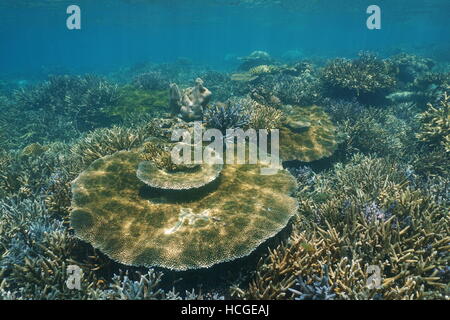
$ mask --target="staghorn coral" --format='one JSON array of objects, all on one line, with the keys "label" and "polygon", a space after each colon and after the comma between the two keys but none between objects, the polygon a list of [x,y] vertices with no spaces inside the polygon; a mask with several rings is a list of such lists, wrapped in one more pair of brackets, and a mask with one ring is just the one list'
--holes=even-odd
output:
[{"label": "staghorn coral", "polygon": [[71,224],[77,235],[114,259],[129,265],[159,266],[176,270],[183,270],[209,267],[220,262],[232,260],[247,255],[268,238],[272,237],[285,227],[289,220],[296,211],[296,201],[288,195],[295,190],[295,182],[287,171],[281,170],[276,174],[270,176],[260,175],[260,165],[226,165],[222,171],[220,181],[211,188],[207,187],[201,191],[177,193],[152,188],[148,189],[136,176],[136,170],[140,161],[139,153],[123,151],[97,160],[75,180],[72,188],[73,198],[71,217]]},{"label": "staghorn coral", "polygon": [[79,133],[73,120],[66,115],[45,110],[30,110],[22,106],[13,99],[0,98],[0,107],[2,111],[0,114],[0,146],[10,149],[22,148],[33,143],[39,143],[43,144],[52,142],[56,140],[63,141],[70,141],[77,137]]},{"label": "staghorn coral", "polygon": [[436,63],[433,60],[415,55],[410,54],[406,53],[402,53],[391,57],[388,60],[390,61],[394,68],[397,68],[397,76],[398,80],[404,83],[410,83],[423,74],[430,71]]},{"label": "staghorn coral", "polygon": [[[415,189],[410,186],[402,168],[385,160],[356,155],[348,165],[336,165],[333,170],[316,176],[314,185],[299,191],[301,216],[294,223],[293,232],[287,241],[269,252],[268,256],[260,261],[254,278],[246,290],[238,287],[231,288],[234,296],[247,299],[282,299],[295,298],[299,295],[292,289],[298,277],[307,278],[306,285],[314,285],[314,274],[323,279],[328,276],[327,284],[332,290],[326,290],[338,299],[441,299],[447,298],[449,288],[444,271],[450,260],[448,245],[450,239],[449,232],[448,201],[442,202],[426,189]],[[369,275],[367,271],[370,264],[381,268],[381,285],[379,289],[368,286]],[[367,219],[364,208],[375,200],[377,210],[389,212],[391,216],[380,219]],[[324,265],[328,265],[328,275],[322,269]]]},{"label": "staghorn coral", "polygon": [[[1,218],[0,239],[1,247],[9,249],[2,252],[0,281],[2,285],[2,298],[27,299],[91,299],[97,290],[96,286],[98,278],[89,270],[90,266],[82,261],[77,254],[75,248],[77,241],[64,226],[62,221],[53,218],[42,201],[38,199],[30,199],[20,200],[13,198],[0,201],[0,214]],[[70,290],[65,283],[68,277],[67,268],[69,264],[76,264],[83,267],[85,272],[82,281],[82,290]]]},{"label": "staghorn coral", "polygon": [[84,76],[51,76],[49,80],[37,86],[16,91],[15,96],[17,102],[23,109],[37,111],[46,113],[64,115],[73,122],[78,130],[82,131],[86,131],[96,127],[103,126],[110,124],[113,119],[105,112],[105,108],[115,105],[119,98],[117,86],[110,83],[106,80],[92,75]]},{"label": "staghorn coral", "polygon": [[314,104],[319,102],[321,98],[321,84],[316,70],[314,66],[307,62],[302,62],[295,65],[296,74],[281,74],[273,79],[272,90],[277,97],[286,104],[291,104],[303,106]]},{"label": "staghorn coral", "polygon": [[385,97],[393,103],[404,102],[411,102],[416,104],[422,109],[426,108],[428,103],[437,104],[445,91],[448,91],[450,86],[450,73],[426,72],[417,76],[412,83],[408,83],[408,85],[404,87],[402,91],[396,91]]},{"label": "staghorn coral", "polygon": [[160,131],[155,122],[150,122],[145,125],[135,128],[127,128],[119,126],[114,126],[111,128],[105,128],[94,130],[75,143],[71,148],[72,153],[79,158],[82,163],[89,165],[93,161],[104,156],[109,155],[121,150],[129,150],[141,146],[145,140],[160,133]]},{"label": "staghorn coral", "polygon": [[295,300],[333,300],[336,294],[332,293],[332,289],[329,284],[328,267],[327,265],[324,265],[323,270],[323,274],[322,278],[315,276],[313,280],[298,278],[296,285],[298,289],[289,288],[289,290],[296,295]]},{"label": "staghorn coral", "polygon": [[25,197],[35,193],[39,193],[44,190],[47,183],[48,177],[52,175],[53,170],[61,165],[61,160],[55,153],[49,152],[45,152],[35,155],[23,156],[22,151],[4,152],[1,158],[2,168],[0,175],[0,195],[16,195],[21,197]]},{"label": "staghorn coral", "polygon": [[358,58],[353,60],[339,58],[331,61],[324,68],[321,73],[321,79],[324,89],[329,96],[336,97],[347,98],[355,96],[361,99],[380,96],[384,97],[383,93],[388,91],[395,86],[396,82],[391,64],[387,61],[381,60],[371,54],[362,52]]},{"label": "staghorn coral", "polygon": [[360,104],[356,102],[342,102],[330,102],[327,107],[331,115],[336,122],[339,145],[337,152],[337,158],[346,158],[357,152],[361,152],[367,154],[375,154],[381,156],[387,156],[408,161],[411,160],[411,155],[410,150],[416,148],[417,144],[414,135],[419,123],[415,118],[415,106],[411,104],[399,104],[386,108],[381,109],[364,107]]},{"label": "staghorn coral", "polygon": [[136,76],[133,80],[133,85],[140,89],[152,91],[160,91],[165,90],[169,88],[169,81],[161,72],[151,71],[149,72],[143,73]]},{"label": "staghorn coral", "polygon": [[246,109],[249,110],[250,118],[248,126],[255,129],[277,129],[281,127],[282,123],[283,115],[282,111],[269,106],[258,103],[254,100],[248,99],[246,105]]},{"label": "staghorn coral", "polygon": [[207,109],[206,109],[204,117],[207,127],[214,128],[220,130],[224,133],[226,132],[226,129],[241,128],[245,127],[249,124],[250,118],[246,111],[246,107],[245,102],[239,99],[231,99],[224,103],[217,103]]},{"label": "staghorn coral", "polygon": [[427,144],[432,149],[444,148],[445,152],[450,153],[450,98],[445,91],[438,105],[434,106],[429,103],[427,110],[419,115],[418,116],[421,126],[420,130],[416,135],[419,140]]}]

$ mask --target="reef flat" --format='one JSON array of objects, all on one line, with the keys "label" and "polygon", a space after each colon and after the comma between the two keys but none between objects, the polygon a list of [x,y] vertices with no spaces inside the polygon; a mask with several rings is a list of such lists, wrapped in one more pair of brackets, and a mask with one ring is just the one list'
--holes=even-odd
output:
[{"label": "reef flat", "polygon": [[[352,58],[315,59],[274,57],[261,49],[239,58],[234,69],[223,72],[184,60],[168,63],[152,63],[130,66],[107,74],[51,75],[48,79],[19,86],[13,79],[0,79],[0,299],[407,299],[450,299],[450,196],[450,63],[405,52],[383,58],[374,53],[362,52]],[[172,134],[175,130],[193,131],[195,121],[224,135],[230,129],[279,130],[279,155],[281,163],[275,175],[259,175],[262,164],[178,165],[171,160]],[[66,282],[71,276],[68,266],[78,266],[82,271],[79,290],[70,289]],[[380,273],[373,283],[373,269]]]}]

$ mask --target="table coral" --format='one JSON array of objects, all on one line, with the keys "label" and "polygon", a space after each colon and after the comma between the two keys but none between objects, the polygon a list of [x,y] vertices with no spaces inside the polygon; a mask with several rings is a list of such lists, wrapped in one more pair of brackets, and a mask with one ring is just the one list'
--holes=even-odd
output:
[{"label": "table coral", "polygon": [[280,156],[284,161],[297,160],[308,162],[318,160],[322,158],[331,156],[337,147],[337,143],[335,137],[335,128],[327,114],[319,106],[312,106],[310,107],[292,107],[283,109],[286,114],[284,123],[280,130]]},{"label": "table coral", "polygon": [[267,239],[273,236],[285,227],[297,208],[297,201],[289,196],[296,188],[295,180],[286,170],[280,170],[277,174],[268,176],[260,175],[260,165],[228,165],[224,166],[218,183],[195,192],[195,196],[185,196],[183,192],[166,191],[148,187],[135,176],[140,160],[139,153],[123,151],[97,160],[74,181],[72,189],[73,197],[71,223],[78,237],[90,243],[115,260],[127,265],[144,266],[158,266],[176,270],[182,270],[208,267],[221,262],[232,260],[247,255]]}]

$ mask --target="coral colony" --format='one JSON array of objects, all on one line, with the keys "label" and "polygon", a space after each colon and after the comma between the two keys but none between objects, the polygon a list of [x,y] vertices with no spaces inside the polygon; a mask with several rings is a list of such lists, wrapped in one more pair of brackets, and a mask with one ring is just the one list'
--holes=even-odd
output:
[{"label": "coral colony", "polygon": [[[145,64],[119,69],[108,75],[57,75],[19,87],[7,79],[0,83],[0,299],[444,299],[449,299],[450,225],[449,204],[450,142],[450,64],[406,52],[383,57],[365,51],[352,58],[306,59],[302,52],[287,52],[282,59],[260,50],[238,57],[230,73],[181,59],[173,63]],[[77,284],[68,287],[67,279],[79,269],[81,275]],[[197,314],[214,314],[214,310],[196,309]],[[236,312],[250,312],[246,305]]]}]

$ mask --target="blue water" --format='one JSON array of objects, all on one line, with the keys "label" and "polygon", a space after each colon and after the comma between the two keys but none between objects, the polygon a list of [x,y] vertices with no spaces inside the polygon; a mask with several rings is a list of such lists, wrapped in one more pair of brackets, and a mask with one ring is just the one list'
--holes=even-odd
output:
[{"label": "blue water", "polygon": [[[172,61],[180,57],[185,57],[196,63],[206,64],[218,69],[232,68],[232,57],[247,55],[254,50],[266,50],[276,57],[290,50],[298,50],[308,57],[354,56],[359,50],[370,50],[387,55],[403,50],[421,53],[449,52],[450,28],[448,21],[450,9],[450,0],[412,1],[364,1],[287,0],[275,1],[204,0],[138,1],[113,0],[79,1],[33,1],[1,0],[0,5],[0,72],[4,75],[31,75],[58,68],[62,70],[78,73],[93,72],[100,73],[146,61],[158,62]],[[368,30],[366,26],[366,8],[371,4],[378,4],[382,11],[382,30]],[[82,17],[82,29],[69,31],[66,27],[66,8],[71,4],[80,5]]]}]

